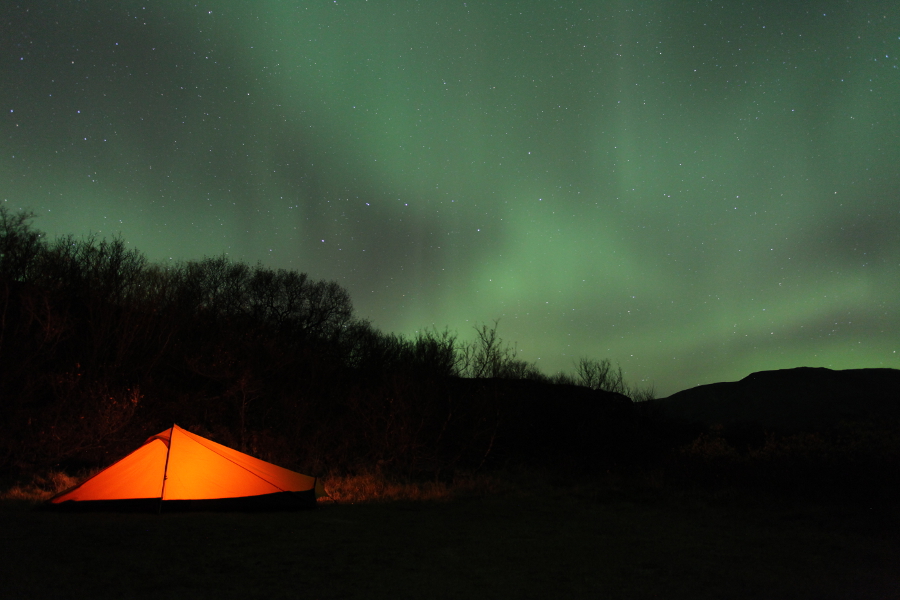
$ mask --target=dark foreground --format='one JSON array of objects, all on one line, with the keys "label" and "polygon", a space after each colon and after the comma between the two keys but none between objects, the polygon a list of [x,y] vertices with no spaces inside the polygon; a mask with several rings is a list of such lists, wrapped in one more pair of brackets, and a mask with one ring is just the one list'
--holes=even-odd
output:
[{"label": "dark foreground", "polygon": [[701,498],[654,500],[614,499],[586,493],[514,494],[442,503],[405,503],[323,506],[316,510],[291,513],[69,514],[37,512],[22,504],[0,503],[0,596],[11,598],[432,598],[661,598],[721,599],[900,598],[900,540],[896,507],[826,507],[784,503],[715,502]]}]

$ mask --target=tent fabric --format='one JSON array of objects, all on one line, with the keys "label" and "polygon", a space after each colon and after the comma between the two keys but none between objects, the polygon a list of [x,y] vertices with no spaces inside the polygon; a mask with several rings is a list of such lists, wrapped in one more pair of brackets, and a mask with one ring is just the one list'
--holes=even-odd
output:
[{"label": "tent fabric", "polygon": [[[107,504],[111,501],[154,500],[184,505],[184,501],[232,500],[228,505],[237,505],[233,500],[278,496],[278,504],[283,504],[286,497],[294,496],[314,499],[325,494],[320,480],[269,463],[217,443],[173,425],[173,427],[149,438],[141,447],[101,472],[52,498],[47,502],[58,505],[73,502],[101,502]],[[264,504],[272,505],[274,501],[270,498]]]}]

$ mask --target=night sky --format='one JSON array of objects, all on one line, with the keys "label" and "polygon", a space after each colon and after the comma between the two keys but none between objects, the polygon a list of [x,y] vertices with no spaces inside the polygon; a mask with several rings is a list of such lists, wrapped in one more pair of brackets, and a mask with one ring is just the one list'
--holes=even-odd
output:
[{"label": "night sky", "polygon": [[51,235],[120,235],[155,262],[221,255],[336,281],[350,291],[356,311],[383,331],[408,334],[434,326],[473,339],[473,326],[499,319],[499,335],[545,372],[572,371],[578,357],[608,358],[622,366],[628,381],[666,395],[694,385],[741,378],[754,371],[802,366],[900,368],[900,7],[896,1],[805,2],[611,1],[278,0],[123,2],[3,2],[0,14],[0,201],[11,210],[30,209],[39,215],[33,225]]}]

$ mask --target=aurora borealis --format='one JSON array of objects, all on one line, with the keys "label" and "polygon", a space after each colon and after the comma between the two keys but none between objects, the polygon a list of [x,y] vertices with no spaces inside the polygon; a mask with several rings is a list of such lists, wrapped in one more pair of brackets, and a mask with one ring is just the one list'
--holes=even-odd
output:
[{"label": "aurora borealis", "polygon": [[499,319],[499,334],[545,372],[570,371],[579,357],[611,358],[635,385],[654,385],[659,396],[702,383],[738,379],[754,371],[802,366],[900,368],[900,10],[895,1],[827,2],[583,1],[212,1],[5,3],[0,10],[0,203],[39,214],[34,226],[52,235],[120,234],[155,262],[221,255],[337,281],[350,292],[357,313],[384,331],[409,334],[426,327],[448,328],[469,339],[473,326]]}]

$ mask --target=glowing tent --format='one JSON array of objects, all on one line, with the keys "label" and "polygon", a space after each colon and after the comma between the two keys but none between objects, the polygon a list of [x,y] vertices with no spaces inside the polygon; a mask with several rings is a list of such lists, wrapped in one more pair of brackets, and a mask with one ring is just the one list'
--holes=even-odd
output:
[{"label": "glowing tent", "polygon": [[50,504],[68,508],[137,509],[163,510],[208,509],[230,510],[290,508],[315,505],[316,498],[325,494],[320,480],[272,464],[227,447],[173,425],[173,427],[149,438],[140,448],[92,477],[50,499]]}]

